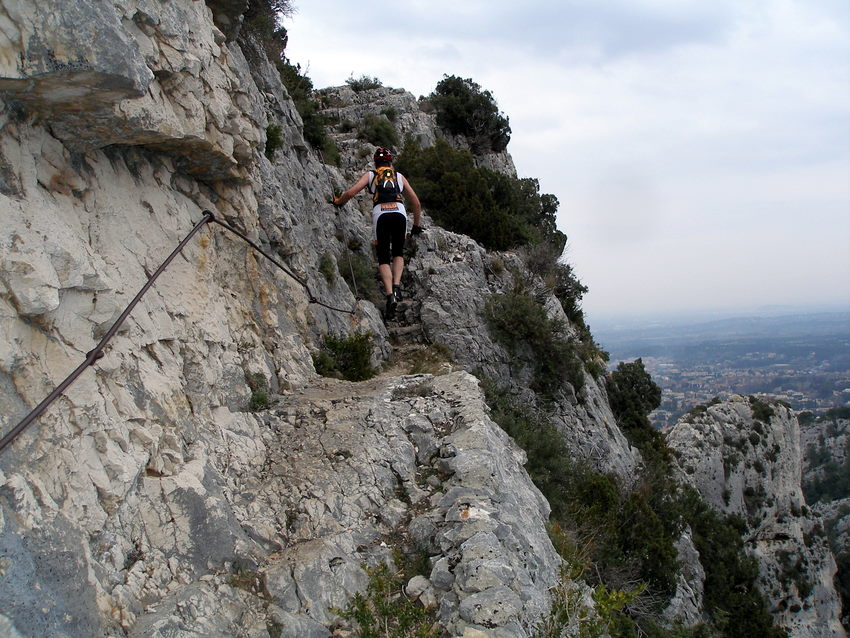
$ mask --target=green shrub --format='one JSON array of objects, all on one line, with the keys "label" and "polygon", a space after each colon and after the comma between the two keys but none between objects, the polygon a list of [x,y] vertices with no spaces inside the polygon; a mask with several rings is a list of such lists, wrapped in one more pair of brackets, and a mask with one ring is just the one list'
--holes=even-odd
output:
[{"label": "green shrub", "polygon": [[294,8],[289,0],[248,0],[243,17],[244,27],[255,35],[265,51],[269,59],[273,62],[282,59],[288,38],[286,29],[282,25],[283,18],[292,15]]},{"label": "green shrub", "polygon": [[723,456],[724,478],[727,479],[732,475],[732,473],[735,469],[740,464],[741,460],[740,456],[733,452],[732,452]]},{"label": "green shrub", "polygon": [[565,382],[569,382],[577,392],[582,389],[584,382],[584,373],[574,345],[568,340],[562,323],[548,317],[544,308],[528,294],[518,291],[514,291],[506,294],[490,296],[485,305],[484,315],[488,326],[496,340],[506,347],[511,354],[527,361],[535,367],[532,389],[547,398],[552,398]]},{"label": "green shrub", "polygon": [[386,116],[390,122],[395,123],[397,119],[398,115],[397,110],[393,107],[388,107],[381,110],[381,114]]},{"label": "green shrub", "polygon": [[511,131],[508,118],[501,113],[492,94],[470,79],[462,79],[458,77],[445,75],[428,99],[430,103],[436,111],[438,126],[453,134],[464,136],[468,139],[473,152],[503,151],[507,146],[510,139]]},{"label": "green shrub", "polygon": [[391,570],[385,563],[375,568],[363,567],[370,578],[365,593],[358,592],[349,602],[345,610],[332,609],[335,614],[356,623],[357,631],[355,635],[362,638],[437,638],[441,633],[435,625],[436,615],[434,610],[424,608],[413,601],[403,592],[405,573]]},{"label": "green shrub", "polygon": [[468,235],[489,249],[502,250],[537,243],[550,243],[559,255],[566,242],[566,236],[556,229],[557,198],[550,195],[540,194],[538,180],[530,179],[519,180],[484,168],[477,168],[469,152],[453,149],[443,140],[437,140],[434,147],[422,148],[411,142],[406,143],[396,163],[397,169],[410,179],[422,203],[437,224],[451,231]]},{"label": "green shrub", "polygon": [[321,151],[326,162],[335,165],[339,165],[339,151],[334,141],[328,136],[325,118],[320,112],[320,105],[313,95],[313,84],[309,77],[301,73],[301,68],[299,64],[294,65],[283,59],[276,63],[281,79],[303,121],[303,132],[305,139],[314,148]]},{"label": "green shrub", "polygon": [[345,249],[345,255],[341,259],[340,273],[352,292],[358,297],[369,301],[379,307],[384,301],[383,288],[378,285],[377,271],[369,259],[362,254],[358,249],[353,249],[349,246]]},{"label": "green shrub", "polygon": [[271,124],[267,126],[266,133],[265,155],[270,161],[273,160],[275,151],[283,146],[283,140],[281,135],[282,129],[281,125]]},{"label": "green shrub", "polygon": [[363,75],[356,79],[352,75],[346,80],[346,84],[353,90],[357,92],[379,88],[383,86],[379,78],[375,77],[370,77],[366,75]]},{"label": "green shrub", "polygon": [[269,408],[271,403],[268,391],[268,381],[264,374],[259,373],[246,374],[246,381],[249,387],[252,391],[249,403],[249,410],[255,412]]},{"label": "green shrub", "polygon": [[320,149],[322,161],[327,164],[339,167],[341,160],[341,154],[339,148],[336,143],[332,138],[326,136]]},{"label": "green shrub", "polygon": [[[845,455],[843,462],[839,463],[833,460],[826,447],[822,445],[821,450],[827,450],[826,456],[822,455],[818,458],[825,460],[817,466],[819,471],[811,480],[804,482],[803,489],[807,502],[812,504],[819,501],[826,502],[839,500],[850,496],[850,454]],[[812,450],[814,446],[809,446],[809,459],[813,458]]]},{"label": "green shrub", "polygon": [[329,254],[325,253],[320,258],[318,269],[319,273],[322,274],[328,285],[331,286],[335,282],[337,273],[337,267],[335,262]]},{"label": "green shrub", "polygon": [[377,146],[393,148],[398,145],[398,135],[394,126],[386,116],[372,114],[365,117],[360,126],[359,137]]},{"label": "green shrub", "polygon": [[757,421],[761,421],[768,424],[770,420],[775,414],[774,409],[766,402],[754,396],[750,396],[749,401],[753,414],[753,418]]},{"label": "green shrub", "polygon": [[640,358],[631,363],[621,362],[609,378],[607,389],[612,411],[617,421],[630,443],[640,451],[647,465],[666,475],[669,471],[672,460],[672,455],[662,434],[652,427],[648,415],[661,404],[661,389],[652,379]]},{"label": "green shrub", "polygon": [[313,358],[314,366],[320,375],[345,379],[351,381],[362,381],[370,378],[375,375],[376,371],[371,365],[372,347],[372,333],[361,333],[357,332],[347,337],[338,337],[331,335],[326,336],[321,349]]},{"label": "green shrub", "polygon": [[814,423],[816,418],[813,412],[809,411],[805,411],[798,413],[798,420],[800,425],[808,425]]},{"label": "green shrub", "polygon": [[253,412],[261,411],[270,407],[270,401],[268,393],[263,390],[256,390],[252,392],[249,404],[249,410]]}]

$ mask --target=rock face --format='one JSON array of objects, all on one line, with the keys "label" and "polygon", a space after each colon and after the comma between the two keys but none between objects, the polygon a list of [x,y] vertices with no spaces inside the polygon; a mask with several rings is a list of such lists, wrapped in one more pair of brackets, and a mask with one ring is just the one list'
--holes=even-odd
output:
[{"label": "rock face", "polygon": [[[86,358],[161,263],[208,209],[263,248],[286,273],[218,224],[203,227],[125,320],[100,359],[0,455],[0,630],[2,636],[273,636],[318,638],[351,630],[335,612],[366,587],[370,568],[391,560],[396,548],[426,552],[427,569],[407,584],[408,593],[433,610],[439,627],[453,637],[527,638],[548,608],[561,566],[545,530],[549,507],[523,470],[524,454],[490,419],[475,378],[458,369],[438,377],[385,375],[360,384],[318,378],[311,358],[327,335],[372,334],[374,365],[410,344],[440,344],[453,356],[455,368],[479,370],[531,405],[537,400],[528,387],[533,363],[528,353],[511,354],[489,335],[482,313],[488,295],[510,290],[519,278],[543,289],[518,253],[488,254],[471,239],[432,227],[416,242],[404,285],[403,321],[389,332],[376,306],[361,294],[372,282],[371,229],[363,200],[336,211],[326,202],[332,188],[353,183],[375,148],[340,130],[341,169],[322,163],[304,138],[301,118],[260,46],[240,26],[244,0],[132,0],[108,6],[96,1],[23,0],[0,7],[0,383],[0,432],[6,433]],[[600,468],[628,478],[640,460],[614,421],[602,381],[582,370],[583,384],[563,384],[549,408],[574,452]],[[382,88],[359,92],[343,87],[322,92],[326,113],[342,121],[395,111],[397,132],[429,144],[440,134],[425,104],[404,91]],[[810,528],[785,512],[802,503],[782,429],[787,418],[769,421],[782,463],[774,470],[780,495],[754,509],[768,521],[757,526],[767,586],[777,581],[777,555],[791,545],[772,532],[784,513],[796,541]],[[699,472],[718,507],[748,507],[760,484],[754,474],[734,464],[727,505],[714,461]],[[826,580],[834,566],[820,561],[817,541],[804,554],[813,583],[809,596],[789,593],[788,618],[799,600],[803,620],[829,605]],[[699,621],[701,575],[686,570],[674,615]],[[515,174],[509,154],[476,157],[479,165]],[[283,145],[268,159],[263,151],[269,125],[278,126]],[[274,398],[271,409],[252,411],[251,403],[261,385]],[[545,297],[547,312],[574,332],[555,297]],[[367,275],[346,284],[357,257],[368,264]],[[589,588],[578,584],[586,609],[593,605]],[[683,538],[681,555],[695,551]]]},{"label": "rock face", "polygon": [[747,524],[745,550],[757,558],[760,566],[760,584],[778,624],[789,629],[789,635],[796,637],[847,636],[839,620],[840,606],[833,583],[837,565],[823,535],[822,520],[806,506],[801,487],[800,429],[796,416],[780,403],[768,403],[752,397],[734,396],[724,402],[708,406],[702,413],[685,417],[668,433],[667,440],[677,455],[682,479],[694,486],[713,507],[722,513],[739,515]]},{"label": "rock face", "polygon": [[[558,560],[544,531],[549,508],[522,470],[523,454],[489,419],[474,380],[463,372],[434,380],[385,377],[369,386],[319,380],[310,358],[325,334],[373,333],[376,363],[390,354],[387,331],[375,306],[357,299],[338,273],[317,274],[323,257],[335,264],[348,244],[369,245],[369,225],[355,214],[338,215],[325,201],[332,185],[352,178],[320,163],[301,135],[301,121],[274,71],[248,37],[228,43],[203,2],[139,2],[104,7],[97,2],[4,4],[0,137],[0,428],[5,433],[83,360],[162,261],[208,208],[259,243],[299,280],[282,273],[223,228],[210,224],[177,258],[126,320],[101,359],[0,456],[0,626],[4,635],[109,636],[279,635],[325,637],[339,620],[330,612],[366,585],[362,565],[388,560],[397,533],[431,553],[432,566],[420,580],[419,598],[437,606],[439,623],[451,633],[482,630],[498,636],[525,636],[548,607],[548,591],[557,581]],[[279,399],[274,411],[250,412],[251,383],[260,377]],[[281,126],[284,146],[270,163],[261,151],[268,122]],[[355,314],[340,313],[311,302],[316,299]],[[401,396],[412,383],[423,396]]]},{"label": "rock face", "polygon": [[[850,498],[847,494],[850,489],[843,478],[850,458],[850,421],[835,414],[822,417],[816,420],[801,420],[801,439],[803,455],[803,487],[810,506],[823,520],[832,549],[839,564],[839,570],[847,568],[850,551]],[[843,602],[842,619],[845,628],[850,627],[850,603],[847,599],[847,589],[845,585]]]},{"label": "rock face", "polygon": [[48,122],[52,134],[73,151],[82,152],[114,144],[150,147],[172,156],[183,172],[210,179],[246,176],[245,164],[262,141],[260,132],[265,126],[264,112],[245,90],[242,78],[248,71],[240,55],[226,46],[224,34],[209,27],[210,11],[203,2],[142,2],[111,5],[95,2],[49,1],[11,4],[4,34],[22,53],[14,56],[8,46],[0,68],[0,89]]},{"label": "rock face", "polygon": [[[219,432],[199,430],[194,441],[161,451],[167,461],[160,472],[148,469],[98,530],[84,530],[78,521],[43,503],[45,496],[22,474],[4,476],[7,516],[0,541],[6,561],[3,609],[24,635],[122,635],[119,625],[136,636],[195,635],[264,635],[276,625],[283,636],[325,636],[338,619],[329,609],[342,607],[368,580],[361,566],[389,560],[396,534],[412,533],[412,543],[430,553],[433,570],[424,575],[421,596],[428,593],[439,607],[440,624],[460,636],[467,627],[494,630],[504,636],[526,636],[547,605],[547,590],[557,582],[556,556],[544,529],[549,507],[523,471],[524,454],[488,417],[476,379],[460,372],[434,378],[430,376],[383,378],[359,385],[355,396],[350,383],[318,379],[311,387],[277,399],[276,405],[260,418],[221,410],[216,421]],[[50,592],[49,609],[36,612],[29,607],[44,604],[44,592]],[[123,459],[108,449],[99,458],[116,463]]]}]

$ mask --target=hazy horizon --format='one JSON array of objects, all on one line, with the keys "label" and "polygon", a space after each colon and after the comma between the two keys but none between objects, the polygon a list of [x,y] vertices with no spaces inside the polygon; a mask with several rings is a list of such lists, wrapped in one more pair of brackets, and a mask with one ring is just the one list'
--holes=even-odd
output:
[{"label": "hazy horizon", "polygon": [[672,310],[639,312],[626,311],[613,313],[585,312],[586,320],[592,329],[610,329],[627,325],[629,328],[650,326],[655,324],[688,325],[738,319],[742,320],[751,319],[785,318],[812,315],[847,315],[850,330],[850,303],[798,305],[778,305],[732,308],[710,308],[679,311]]}]

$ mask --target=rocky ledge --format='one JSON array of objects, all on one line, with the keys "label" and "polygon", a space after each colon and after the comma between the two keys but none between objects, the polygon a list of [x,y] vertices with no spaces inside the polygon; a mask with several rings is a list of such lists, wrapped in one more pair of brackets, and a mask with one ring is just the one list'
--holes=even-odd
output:
[{"label": "rocky ledge", "polygon": [[[184,441],[168,454],[182,456],[180,464],[165,463],[139,477],[135,492],[89,546],[84,532],[46,500],[31,476],[0,476],[11,509],[0,521],[0,545],[9,559],[4,564],[3,622],[22,635],[123,635],[127,629],[135,637],[221,635],[323,637],[347,627],[337,613],[370,580],[365,568],[392,561],[394,552],[418,552],[428,555],[428,567],[408,588],[452,636],[484,634],[501,638],[526,638],[547,607],[549,591],[557,582],[559,561],[545,530],[549,506],[523,470],[525,455],[489,417],[476,379],[465,372],[382,378],[357,384],[318,377],[311,386],[276,399],[274,406],[262,413],[233,415],[218,433],[204,431],[189,445]],[[53,545],[53,561],[41,550]]]}]

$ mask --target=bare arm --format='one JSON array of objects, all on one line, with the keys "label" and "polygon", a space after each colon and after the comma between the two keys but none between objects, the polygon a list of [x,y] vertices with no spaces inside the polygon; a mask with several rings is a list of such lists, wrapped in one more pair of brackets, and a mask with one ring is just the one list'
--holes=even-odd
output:
[{"label": "bare arm", "polygon": [[367,186],[369,179],[369,173],[367,172],[350,188],[343,193],[336,201],[339,205],[345,204]]},{"label": "bare arm", "polygon": [[421,204],[417,195],[406,178],[404,181],[404,188],[402,192],[406,201],[409,205],[413,216],[413,226],[420,226],[421,209]]}]

